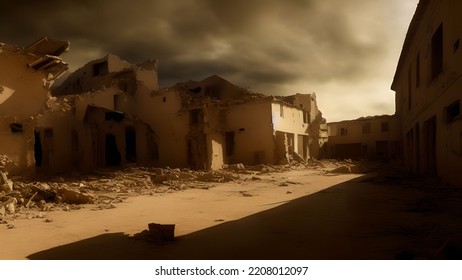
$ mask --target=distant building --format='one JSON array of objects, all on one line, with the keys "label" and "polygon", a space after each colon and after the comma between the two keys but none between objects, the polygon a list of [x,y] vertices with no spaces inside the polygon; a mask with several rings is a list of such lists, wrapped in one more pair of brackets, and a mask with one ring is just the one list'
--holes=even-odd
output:
[{"label": "distant building", "polygon": [[461,113],[462,83],[462,22],[459,15],[462,10],[462,2],[458,0],[421,0],[409,27],[391,88],[396,92],[396,111],[401,127],[405,167],[414,173],[432,176],[436,175],[448,183],[462,185],[462,177],[459,173],[462,169],[462,122]]},{"label": "distant building", "polygon": [[337,122],[332,122],[327,124],[329,133],[328,148],[328,154],[330,158],[345,159],[395,159],[399,158],[400,148],[400,125],[396,116],[392,116],[384,115],[385,116],[364,117],[354,120],[348,120]]},{"label": "distant building", "polygon": [[[313,157],[317,158],[326,139],[319,136],[320,128],[325,121],[317,107],[315,94],[299,94],[289,97],[276,97],[253,93],[238,87],[217,76],[212,76],[199,82],[180,83],[173,87],[163,90],[160,94],[165,98],[180,98],[182,103],[182,113],[167,118],[177,127],[182,127],[184,130],[176,130],[178,136],[183,135],[186,140],[186,165],[194,169],[219,169],[224,164],[242,163],[246,165],[265,164],[282,164],[294,161],[303,161]],[[181,118],[185,116],[183,112],[187,112],[187,122]],[[182,137],[174,139],[175,143],[181,142]],[[165,127],[160,131],[169,131],[169,127]],[[181,145],[174,149],[181,150]]]}]

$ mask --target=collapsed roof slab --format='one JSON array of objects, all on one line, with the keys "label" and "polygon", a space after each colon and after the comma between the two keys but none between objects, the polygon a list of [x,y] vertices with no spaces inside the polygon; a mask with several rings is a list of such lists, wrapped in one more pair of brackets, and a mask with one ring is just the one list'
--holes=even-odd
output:
[{"label": "collapsed roof slab", "polygon": [[70,43],[69,41],[64,41],[52,40],[47,37],[42,37],[25,48],[25,51],[36,55],[47,55],[58,56],[65,52],[69,51]]}]

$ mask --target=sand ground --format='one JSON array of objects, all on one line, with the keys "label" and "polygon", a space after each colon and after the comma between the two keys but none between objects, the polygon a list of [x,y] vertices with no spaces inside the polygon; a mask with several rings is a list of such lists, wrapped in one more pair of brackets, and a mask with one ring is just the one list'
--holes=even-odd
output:
[{"label": "sand ground", "polygon": [[[208,189],[190,189],[169,193],[130,197],[114,209],[94,210],[89,204],[80,210],[41,212],[32,219],[17,219],[11,222],[15,227],[7,230],[6,225],[0,225],[0,238],[1,242],[0,259],[342,259],[384,259],[407,258],[427,259],[459,257],[457,243],[462,233],[462,196],[460,188],[442,186],[420,179],[385,178],[372,174],[329,174],[307,169],[262,175],[256,180],[218,184]],[[176,241],[160,245],[148,240],[148,223],[175,224]],[[446,254],[449,243],[452,251]]]}]

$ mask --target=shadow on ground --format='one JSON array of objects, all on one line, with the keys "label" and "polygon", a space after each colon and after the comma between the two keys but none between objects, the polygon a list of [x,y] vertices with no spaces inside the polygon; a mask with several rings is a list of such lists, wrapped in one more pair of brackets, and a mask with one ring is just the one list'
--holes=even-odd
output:
[{"label": "shadow on ground", "polygon": [[238,220],[227,222],[186,235],[177,237],[171,244],[159,245],[119,233],[109,233],[32,254],[29,259],[218,259],[397,259],[414,259],[461,258],[457,240],[462,234],[462,196],[459,189],[436,186],[416,187],[414,183],[405,184],[398,182],[378,182],[369,176],[364,176],[329,188],[314,194],[294,200],[282,205]]}]

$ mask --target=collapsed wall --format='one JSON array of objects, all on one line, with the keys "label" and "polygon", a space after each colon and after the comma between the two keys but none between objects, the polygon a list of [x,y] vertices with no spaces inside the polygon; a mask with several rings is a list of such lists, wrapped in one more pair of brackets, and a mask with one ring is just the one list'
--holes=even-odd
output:
[{"label": "collapsed wall", "polygon": [[33,167],[39,154],[38,143],[42,141],[36,133],[37,119],[45,109],[46,102],[50,96],[50,87],[57,78],[68,69],[67,64],[58,56],[69,49],[69,42],[52,40],[44,36],[25,48],[0,43],[0,138],[3,142],[0,146],[0,155],[7,160],[8,164],[2,165],[6,171],[14,172],[22,172]]}]

